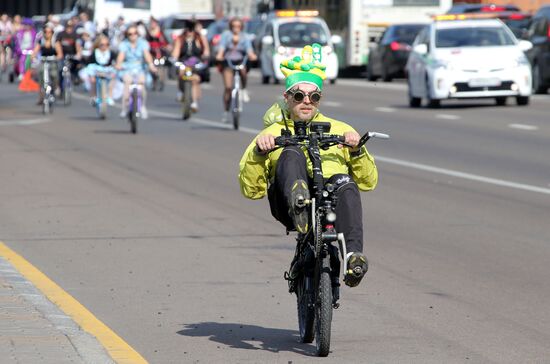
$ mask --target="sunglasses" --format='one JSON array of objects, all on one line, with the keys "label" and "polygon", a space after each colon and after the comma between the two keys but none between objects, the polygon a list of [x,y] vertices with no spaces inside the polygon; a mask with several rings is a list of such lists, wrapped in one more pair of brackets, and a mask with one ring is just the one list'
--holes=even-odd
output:
[{"label": "sunglasses", "polygon": [[137,35],[137,32],[131,32],[126,34],[129,36]]},{"label": "sunglasses", "polygon": [[320,100],[322,96],[321,92],[317,91],[314,91],[309,93],[299,90],[293,92],[289,92],[290,96],[291,95],[294,102],[299,103],[303,102],[306,96],[309,97],[310,101],[313,103],[318,103]]},{"label": "sunglasses", "polygon": [[103,43],[99,44],[99,46],[109,46],[109,44],[107,43]]}]

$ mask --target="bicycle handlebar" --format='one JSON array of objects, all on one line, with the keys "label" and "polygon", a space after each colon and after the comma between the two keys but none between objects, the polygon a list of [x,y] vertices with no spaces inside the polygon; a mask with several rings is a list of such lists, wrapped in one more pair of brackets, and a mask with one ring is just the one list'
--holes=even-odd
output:
[{"label": "bicycle handlebar", "polygon": [[[353,146],[345,142],[345,138],[343,135],[325,134],[320,134],[317,139],[320,148],[333,146],[334,145],[340,144],[345,146],[360,149],[370,138],[387,139],[391,137],[387,134],[376,132],[366,132],[361,138],[357,146]],[[283,147],[291,145],[307,145],[310,139],[310,135],[300,135],[280,136],[275,138],[275,144],[279,147]]]},{"label": "bicycle handlebar", "polygon": [[245,68],[248,61],[248,55],[245,55],[241,63],[237,65],[234,64],[231,60],[227,59],[225,59],[227,62],[228,66],[234,70],[241,70]]}]

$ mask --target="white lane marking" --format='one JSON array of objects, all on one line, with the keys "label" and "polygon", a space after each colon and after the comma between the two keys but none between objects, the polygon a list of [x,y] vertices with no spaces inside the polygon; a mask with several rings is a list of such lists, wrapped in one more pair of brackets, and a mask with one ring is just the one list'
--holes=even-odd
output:
[{"label": "white lane marking", "polygon": [[[374,159],[387,163],[410,168],[453,177],[505,187],[532,192],[550,195],[550,188],[546,188],[503,180],[442,168],[413,162],[404,160],[386,157],[378,155]],[[223,129],[232,129],[232,125],[224,124],[220,122],[202,118],[192,117],[186,123],[191,123],[215,127]],[[169,113],[150,109],[149,114],[172,118],[179,119],[179,115]],[[256,135],[262,130],[244,127],[239,127],[238,132],[242,132],[247,134]],[[86,99],[88,98],[80,94],[78,98]]]},{"label": "white lane marking", "polygon": [[395,108],[387,107],[376,107],[375,110],[381,112],[387,112],[385,113],[395,112],[396,110]]},{"label": "white lane marking", "polygon": [[495,185],[533,192],[541,193],[550,195],[550,188],[547,188],[512,182],[504,180],[486,177],[437,167],[421,164],[403,160],[379,156],[375,159],[388,163],[420,170],[465,179]]},{"label": "white lane marking", "polygon": [[0,126],[14,126],[12,125],[18,126],[22,126],[39,124],[49,122],[53,121],[52,120],[48,118],[41,118],[39,119],[19,120],[5,121],[1,121],[0,119]]},{"label": "white lane marking", "polygon": [[538,126],[525,124],[509,124],[508,126],[511,128],[516,129],[530,131],[538,130],[539,128]]},{"label": "white lane marking", "polygon": [[460,116],[451,114],[436,114],[435,118],[450,120],[457,120],[461,118]]},{"label": "white lane marking", "polygon": [[323,106],[332,107],[341,107],[342,105],[342,103],[341,102],[329,101],[323,101],[322,104]]}]

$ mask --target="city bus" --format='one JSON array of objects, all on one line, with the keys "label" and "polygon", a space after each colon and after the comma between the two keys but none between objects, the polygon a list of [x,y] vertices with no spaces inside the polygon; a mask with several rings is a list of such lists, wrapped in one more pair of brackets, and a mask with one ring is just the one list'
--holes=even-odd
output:
[{"label": "city bus", "polygon": [[359,68],[363,70],[368,62],[369,47],[372,43],[377,41],[389,24],[409,22],[430,22],[433,15],[445,13],[452,6],[452,0],[316,0],[305,1],[295,0],[289,0],[284,4],[291,9],[315,9],[319,11],[319,15],[325,19],[332,34],[340,36],[342,41],[335,48],[338,55],[340,68]]}]

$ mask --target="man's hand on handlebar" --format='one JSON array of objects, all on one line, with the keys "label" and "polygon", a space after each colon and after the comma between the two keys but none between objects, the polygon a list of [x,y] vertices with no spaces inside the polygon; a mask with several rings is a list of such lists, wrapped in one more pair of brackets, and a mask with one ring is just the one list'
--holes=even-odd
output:
[{"label": "man's hand on handlebar", "polygon": [[276,146],[275,142],[275,138],[273,135],[269,134],[264,134],[259,136],[258,136],[256,140],[256,150],[261,154],[265,154],[269,152],[275,148]]},{"label": "man's hand on handlebar", "polygon": [[[355,148],[359,143],[361,137],[357,132],[353,131],[344,132],[345,144],[350,147],[352,152],[357,151],[357,148]],[[342,144],[338,144],[338,148],[342,148],[345,146]]]}]

